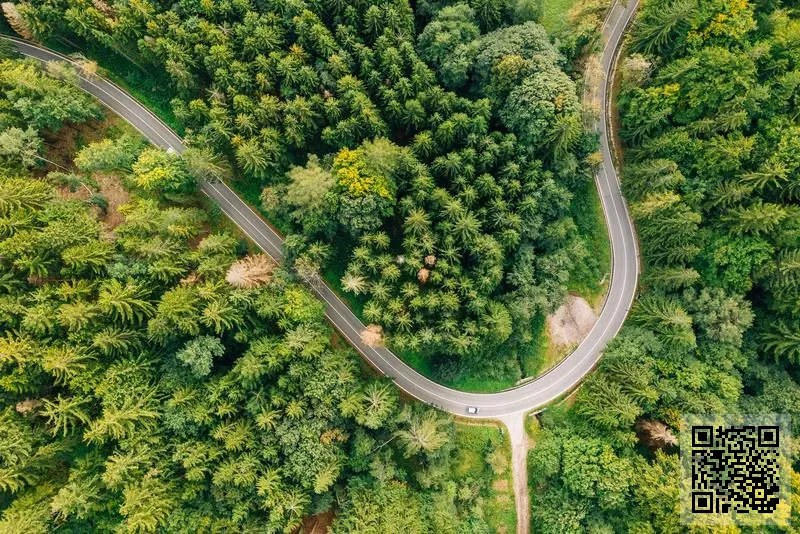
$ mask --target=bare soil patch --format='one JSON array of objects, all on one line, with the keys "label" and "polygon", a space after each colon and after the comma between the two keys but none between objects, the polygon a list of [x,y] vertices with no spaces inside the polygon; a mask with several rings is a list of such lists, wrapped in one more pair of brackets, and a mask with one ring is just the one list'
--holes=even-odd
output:
[{"label": "bare soil patch", "polygon": [[[107,113],[104,118],[77,124],[66,124],[56,132],[44,132],[44,157],[46,162],[43,174],[51,171],[76,172],[72,159],[80,149],[91,143],[110,137],[117,137],[121,131],[127,131],[132,128],[115,114]],[[106,232],[111,232],[125,220],[118,210],[120,206],[130,201],[130,196],[119,175],[95,173],[92,178],[97,184],[98,188],[97,192],[104,197],[107,203],[107,210],[103,214],[99,209],[95,209],[99,219],[103,221]],[[67,186],[59,187],[58,192],[62,198],[84,200],[88,200],[95,191],[86,184],[72,191]]]},{"label": "bare soil patch", "polygon": [[363,343],[371,347],[383,347],[383,334],[382,327],[374,324],[370,324],[361,332],[360,337]]},{"label": "bare soil patch", "polygon": [[310,516],[304,519],[301,527],[297,530],[297,534],[323,534],[327,533],[329,528],[333,521],[335,516],[334,512],[329,511],[321,514]]},{"label": "bare soil patch", "polygon": [[68,200],[80,200],[84,201],[90,199],[92,192],[85,187],[79,187],[72,191],[69,186],[58,186],[57,189],[57,193],[60,198]]},{"label": "bare soil patch", "polygon": [[94,178],[99,185],[100,193],[107,201],[107,207],[104,219],[106,230],[111,231],[124,221],[124,217],[119,211],[119,207],[130,202],[130,195],[123,185],[121,178],[113,175],[105,175],[95,174]]},{"label": "bare soil patch", "polygon": [[590,304],[585,299],[571,294],[562,306],[557,309],[555,313],[547,317],[547,329],[551,346],[555,348],[571,347],[580,343],[592,328],[597,319],[597,314]]},{"label": "bare soil patch", "polygon": [[[119,207],[130,202],[130,193],[125,189],[121,177],[111,174],[94,173],[92,178],[99,188],[95,191],[105,198],[107,206],[104,214],[98,207],[94,208],[97,218],[104,223],[104,230],[109,234],[124,221],[124,216],[119,212]],[[96,192],[85,183],[71,191],[69,186],[58,186],[58,194],[61,198],[86,201]]]}]

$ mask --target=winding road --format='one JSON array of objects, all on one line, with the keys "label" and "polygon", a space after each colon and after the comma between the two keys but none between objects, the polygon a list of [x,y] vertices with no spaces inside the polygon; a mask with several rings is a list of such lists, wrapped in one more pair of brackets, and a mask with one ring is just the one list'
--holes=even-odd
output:
[{"label": "winding road", "polygon": [[[326,314],[331,322],[365,359],[383,374],[393,379],[397,386],[411,396],[459,416],[495,419],[540,408],[574,388],[597,363],[605,346],[618,332],[627,316],[635,295],[639,271],[638,252],[634,228],[623,197],[609,146],[608,133],[608,106],[607,83],[600,85],[601,116],[597,126],[601,135],[602,165],[596,177],[612,247],[612,273],[607,297],[597,322],[580,345],[558,365],[545,374],[520,386],[496,393],[486,394],[461,392],[436,383],[417,372],[386,348],[369,347],[361,341],[360,334],[365,327],[341,299],[324,283],[312,284],[314,291],[327,303]],[[81,87],[133,126],[155,145],[181,153],[185,146],[183,140],[157,117],[121,88],[102,77],[81,76]],[[222,211],[261,249],[276,260],[282,259],[282,238],[224,183],[202,183],[201,190],[218,203]],[[614,69],[617,48],[638,2],[631,0],[627,7],[616,4],[607,18],[605,25],[607,40],[602,58],[603,71],[607,78]],[[42,61],[72,61],[67,57],[33,43],[11,38],[20,54]],[[478,407],[477,415],[468,415],[467,407]]]},{"label": "winding road", "polygon": [[[596,126],[600,134],[602,163],[595,178],[601,200],[612,249],[612,272],[609,289],[604,306],[595,325],[576,349],[549,372],[520,386],[496,393],[484,394],[461,392],[433,382],[410,367],[388,349],[370,347],[361,341],[360,334],[365,327],[341,299],[319,279],[310,286],[326,304],[326,315],[332,324],[373,367],[394,380],[397,386],[410,396],[462,417],[501,420],[507,425],[511,438],[519,532],[527,532],[528,513],[526,463],[528,445],[524,427],[524,414],[541,408],[572,390],[596,365],[606,345],[620,330],[634,300],[639,272],[639,260],[635,230],[622,194],[609,143],[609,82],[615,70],[618,49],[625,31],[636,10],[639,0],[628,0],[627,6],[617,1],[610,10],[603,27],[602,75],[593,89],[595,98],[600,104],[600,116]],[[80,86],[133,126],[154,145],[182,153],[185,147],[183,140],[157,117],[121,88],[104,78],[81,75]],[[201,190],[218,204],[221,210],[261,249],[276,260],[282,260],[282,238],[224,183],[201,183]],[[73,61],[61,54],[24,40],[1,36],[12,41],[21,55],[41,61]],[[478,414],[467,414],[468,407],[478,408]]]}]

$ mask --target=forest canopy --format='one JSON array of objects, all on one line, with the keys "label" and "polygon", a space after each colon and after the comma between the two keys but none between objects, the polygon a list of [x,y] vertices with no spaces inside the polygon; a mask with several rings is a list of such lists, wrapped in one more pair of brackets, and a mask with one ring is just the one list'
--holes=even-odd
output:
[{"label": "forest canopy", "polygon": [[[268,216],[294,237],[287,257],[305,272],[334,272],[331,281],[363,309],[363,320],[384,326],[393,348],[471,362],[475,371],[487,357],[496,360],[489,372],[520,379],[519,353],[530,338],[533,317],[551,312],[563,299],[571,273],[586,255],[586,248],[569,212],[572,186],[592,179],[586,157],[596,149],[595,137],[584,133],[575,82],[562,71],[567,62],[541,26],[524,18],[525,6],[503,0],[418,6],[416,15],[406,0],[383,2],[292,1],[154,2],[90,2],[86,0],[37,0],[16,3],[19,20],[38,38],[75,39],[166,74],[175,96],[170,106],[194,145],[209,146],[235,163],[243,192],[262,188],[261,203]],[[597,266],[591,274],[599,281],[606,266]]]},{"label": "forest canopy", "polygon": [[[453,424],[438,413],[402,402],[390,384],[362,376],[355,359],[323,323],[322,307],[298,281],[306,274],[328,273],[367,321],[385,326],[393,349],[434,355],[519,379],[519,353],[531,347],[533,318],[560,304],[576,265],[590,261],[570,210],[574,190],[589,178],[596,139],[584,133],[571,60],[591,39],[583,27],[552,40],[532,18],[532,2],[499,0],[441,1],[238,0],[215,2],[31,0],[16,3],[14,27],[30,36],[111,51],[125,68],[165,73],[174,114],[194,146],[209,147],[235,165],[239,187],[289,234],[284,269],[255,254],[191,199],[197,181],[187,160],[142,145],[136,136],[116,136],[81,148],[69,172],[45,172],[45,139],[65,124],[99,118],[99,109],[73,88],[74,72],[52,64],[46,74],[25,62],[4,62],[0,114],[0,354],[2,528],[28,531],[215,530],[291,531],[304,515],[337,509],[334,532],[490,532],[485,509],[491,478],[488,468],[466,477],[455,463]],[[677,438],[683,413],[783,413],[800,417],[800,285],[800,159],[800,28],[795,1],[651,0],[642,3],[620,63],[619,122],[622,145],[622,184],[640,240],[644,276],[628,322],[573,399],[544,412],[529,463],[533,530],[543,532],[680,532]],[[92,183],[96,172],[115,172],[133,193],[110,240],[100,220],[107,205]],[[780,508],[791,529],[800,529],[800,478],[794,457],[792,510]],[[83,184],[91,190],[84,200],[61,198]],[[494,463],[498,450],[492,442],[480,451]],[[580,8],[591,15],[603,10],[589,0]]]},{"label": "forest canopy", "polygon": [[[146,145],[138,135],[109,124],[98,107],[78,89],[68,67],[2,59],[0,150],[0,533],[103,532],[293,532],[309,515],[336,511],[335,532],[489,532],[487,509],[493,478],[508,469],[500,433],[470,445],[482,463],[468,473],[459,469],[453,420],[422,405],[401,400],[392,384],[363,373],[357,357],[325,323],[323,307],[291,272],[264,255],[249,253],[249,245],[192,192],[197,183],[185,160]],[[6,143],[8,130],[27,132],[21,143]],[[84,144],[78,138],[88,131],[98,138]]]},{"label": "forest canopy", "polygon": [[[798,435],[800,387],[800,308],[797,258],[800,253],[799,161],[800,21],[794,2],[773,2],[672,0],[644,2],[631,31],[621,64],[619,112],[624,153],[621,183],[637,226],[644,266],[641,292],[625,328],[608,346],[596,373],[585,381],[571,408],[555,408],[542,415],[543,429],[530,459],[534,531],[684,532],[680,514],[680,467],[677,446],[683,414],[789,414],[793,420],[792,435]],[[752,526],[752,531],[793,532],[800,528],[800,483],[796,452],[790,459],[791,501],[782,500],[777,515],[785,527]]]}]

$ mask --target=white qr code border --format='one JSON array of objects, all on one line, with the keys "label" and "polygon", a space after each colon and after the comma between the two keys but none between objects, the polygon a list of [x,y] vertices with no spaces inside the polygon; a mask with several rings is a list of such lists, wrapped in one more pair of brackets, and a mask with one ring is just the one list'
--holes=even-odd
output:
[{"label": "white qr code border", "polygon": [[[791,511],[790,439],[791,417],[785,414],[683,414],[679,443],[681,466],[680,503],[682,524],[688,526],[715,526],[724,525],[757,526],[768,524],[786,527]],[[760,511],[752,509],[739,499],[742,495],[755,496],[746,502],[765,506]],[[723,435],[728,439],[724,447],[720,447]],[[774,510],[766,513],[762,510],[774,507]],[[721,428],[729,432],[718,433]],[[755,466],[747,460],[758,462]]]}]

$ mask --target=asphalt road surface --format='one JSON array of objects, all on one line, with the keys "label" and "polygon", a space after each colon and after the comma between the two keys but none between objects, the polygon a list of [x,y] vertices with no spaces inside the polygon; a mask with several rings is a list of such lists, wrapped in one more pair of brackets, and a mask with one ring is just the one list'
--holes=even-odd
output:
[{"label": "asphalt road surface", "polygon": [[[609,291],[602,311],[595,325],[581,344],[558,365],[545,374],[518,387],[492,394],[481,394],[461,392],[433,382],[408,366],[386,348],[374,348],[361,343],[360,334],[365,327],[340,298],[321,282],[311,284],[314,290],[326,303],[326,315],[331,322],[371,365],[394,380],[398,387],[415,398],[462,417],[489,418],[505,418],[540,408],[574,388],[592,369],[601,357],[604,347],[618,332],[627,316],[635,295],[639,271],[638,254],[635,232],[619,184],[619,179],[610,153],[607,133],[608,99],[604,82],[600,87],[601,116],[597,126],[601,134],[602,165],[596,177],[611,241],[613,262]],[[181,153],[185,144],[169,127],[122,89],[102,77],[81,77],[81,87],[133,126],[155,145]],[[255,243],[266,253],[279,261],[282,257],[282,238],[249,207],[224,183],[202,183],[201,190],[218,203],[222,211]],[[604,33],[607,42],[602,58],[603,73],[607,76],[613,71],[617,47],[639,1],[629,0],[628,7],[616,4],[606,21]],[[70,61],[65,56],[31,43],[12,38],[20,54],[42,61]],[[468,407],[478,408],[478,415],[468,415]]]}]

